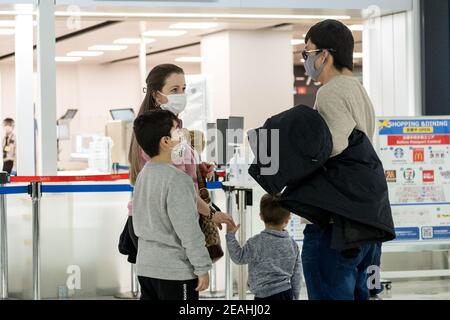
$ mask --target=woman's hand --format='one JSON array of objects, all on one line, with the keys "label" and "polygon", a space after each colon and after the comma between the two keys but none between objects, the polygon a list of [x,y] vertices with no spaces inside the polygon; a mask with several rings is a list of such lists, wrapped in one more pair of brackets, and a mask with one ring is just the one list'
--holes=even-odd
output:
[{"label": "woman's hand", "polygon": [[234,221],[230,215],[226,213],[221,212],[217,212],[213,215],[212,219],[215,224],[216,222],[216,224],[221,231],[222,229],[222,224],[226,224],[231,227],[236,227],[236,225]]},{"label": "woman's hand", "polygon": [[214,177],[214,175],[215,165],[210,163],[203,162],[198,166],[200,167],[200,171],[203,177],[205,177],[207,181],[211,181]]},{"label": "woman's hand", "polygon": [[206,178],[207,181],[212,181],[214,178],[214,171],[207,173]]}]

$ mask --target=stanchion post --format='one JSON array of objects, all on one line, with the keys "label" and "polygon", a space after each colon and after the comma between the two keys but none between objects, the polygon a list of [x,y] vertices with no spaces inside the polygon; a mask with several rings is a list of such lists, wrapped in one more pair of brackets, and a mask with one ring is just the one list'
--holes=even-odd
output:
[{"label": "stanchion post", "polygon": [[[201,298],[212,299],[216,299],[223,298],[225,297],[225,293],[226,292],[222,291],[221,292],[217,291],[217,265],[218,264],[214,263],[210,272],[210,286],[209,291],[201,296]],[[215,203],[215,195],[214,190],[210,190],[210,195],[211,203]]]},{"label": "stanchion post", "polygon": [[[226,249],[225,254],[225,296],[226,300],[232,300],[233,296],[233,282],[230,256],[227,249]],[[226,200],[226,209],[228,214],[233,215],[233,207],[232,196],[234,189],[234,187],[228,186],[223,186],[224,192],[225,190]]]},{"label": "stanchion post", "polygon": [[131,264],[131,292],[133,297],[136,298],[139,296],[139,283],[137,277],[136,264]]},{"label": "stanchion post", "polygon": [[[210,296],[212,297],[216,294],[217,288],[217,273],[216,264],[213,264],[210,273]],[[215,199],[215,195],[214,190],[210,190],[210,195],[211,203],[214,203]]]},{"label": "stanchion post", "polygon": [[[1,284],[0,293],[0,299],[4,300],[8,299],[8,259],[7,224],[7,216],[6,195],[2,194],[0,196],[0,241],[1,245],[0,250],[0,280]],[[0,172],[0,186],[5,186],[9,181],[9,174],[6,172]]]},{"label": "stanchion post", "polygon": [[[131,263],[130,266],[131,273],[130,271],[131,279],[131,288],[130,292],[120,293],[115,294],[114,297],[118,299],[127,299],[131,300],[139,299],[140,295],[140,288],[137,275],[136,264]],[[132,202],[133,198],[133,192],[131,192],[130,195],[130,199]]]},{"label": "stanchion post", "polygon": [[216,294],[217,290],[217,278],[216,280],[217,273],[216,264],[213,264],[210,273],[210,291],[211,297]]},{"label": "stanchion post", "polygon": [[[238,189],[237,198],[240,228],[239,229],[239,242],[242,247],[245,243],[246,239],[247,219],[246,213],[247,205],[246,194],[247,196],[247,189]],[[247,270],[247,265],[239,265],[238,270],[238,296],[239,300],[246,300],[247,294],[247,277],[248,279]]]},{"label": "stanchion post", "polygon": [[32,210],[33,230],[33,300],[40,300],[40,236],[40,203],[42,195],[41,188],[42,185],[41,182],[32,182],[31,185]]}]

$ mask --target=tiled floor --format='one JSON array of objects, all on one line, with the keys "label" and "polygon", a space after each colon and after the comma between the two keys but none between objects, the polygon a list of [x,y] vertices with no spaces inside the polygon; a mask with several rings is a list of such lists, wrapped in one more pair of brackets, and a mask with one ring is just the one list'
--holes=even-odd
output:
[{"label": "tiled floor", "polygon": [[[416,280],[398,280],[392,282],[392,288],[389,290],[385,290],[380,296],[380,300],[450,300],[450,281],[449,277],[444,279]],[[101,296],[103,297],[81,298],[81,300],[115,300],[116,298],[108,296]],[[307,300],[307,295],[306,288],[303,286],[301,293],[301,300]],[[248,300],[252,300],[253,296],[250,293],[247,297]],[[219,300],[223,300],[223,298],[218,298]],[[235,297],[236,301],[237,297]]]},{"label": "tiled floor", "polygon": [[[392,286],[390,290],[386,290],[378,297],[382,300],[450,300],[450,281],[449,277],[444,279],[416,280],[400,280],[392,282]],[[305,286],[303,286],[301,291],[300,298],[302,300],[307,300],[307,292]],[[246,299],[253,299],[253,295],[249,294]]]},{"label": "tiled floor", "polygon": [[396,281],[392,283],[392,289],[384,292],[381,296],[382,299],[389,300],[391,299],[396,300],[450,300],[450,279],[446,279],[403,281]]},{"label": "tiled floor", "polygon": [[[382,300],[450,300],[450,278],[445,279],[415,280],[400,280],[392,282],[392,286],[390,290],[385,290],[378,298]],[[300,300],[307,300],[307,292],[305,287],[303,285],[300,296]],[[247,299],[253,299],[253,296],[249,294]]]}]

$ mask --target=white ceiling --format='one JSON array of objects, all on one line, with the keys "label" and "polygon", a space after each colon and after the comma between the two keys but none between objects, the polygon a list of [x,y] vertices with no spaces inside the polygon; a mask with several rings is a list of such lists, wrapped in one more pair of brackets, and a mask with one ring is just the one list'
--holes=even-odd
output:
[{"label": "white ceiling", "polygon": [[[200,22],[210,21],[219,23],[217,27],[205,30],[190,30],[184,35],[176,37],[160,37],[154,42],[147,45],[147,52],[151,53],[200,42],[203,35],[224,30],[255,30],[273,27],[291,21],[260,19],[190,19],[158,18],[134,19],[127,19],[117,23],[61,41],[56,44],[56,56],[64,56],[71,51],[84,51],[94,45],[111,45],[117,38],[138,38],[141,32],[149,30],[167,30],[170,25],[179,22]],[[200,56],[200,46],[196,45],[180,49],[167,51],[159,54],[150,55],[149,59],[151,66],[160,63],[174,62],[174,59],[180,56]],[[106,63],[139,55],[139,45],[128,45],[127,50],[108,52],[98,57],[85,57],[82,61],[74,63]],[[253,13],[316,14],[350,15],[352,19],[343,21],[349,25],[361,23],[360,12],[354,11],[293,10],[285,11],[272,10],[252,10]],[[318,20],[302,20],[300,24],[298,20],[293,24],[288,24],[281,28],[293,31],[293,38],[300,38]],[[72,27],[73,21],[59,16],[56,20],[56,36],[58,37],[78,31]],[[0,57],[14,52],[14,36],[0,36]],[[80,21],[80,30],[105,22],[109,18],[87,18],[83,17]],[[361,32],[355,32],[356,51],[361,52]],[[14,62],[14,57],[0,60],[0,64]],[[294,60],[296,64],[300,64],[300,54],[294,54]],[[293,52],[302,50],[302,46],[293,46]],[[0,20],[9,20],[13,17],[0,16]],[[136,63],[136,59],[126,60],[131,63]],[[113,8],[116,10],[127,11],[123,8]],[[0,6],[0,10],[5,10],[5,6]],[[105,8],[98,8],[98,12]],[[155,11],[165,12],[160,9]]]},{"label": "white ceiling", "polygon": [[[93,32],[80,36],[76,38],[58,43],[57,48],[57,55],[64,55],[68,52],[74,50],[75,45],[78,49],[76,50],[87,50],[88,47],[97,44],[102,45],[113,44],[114,40],[121,38],[134,38],[139,37],[141,31],[154,30],[168,30],[169,26],[177,22],[176,19],[171,21],[155,21],[143,22],[131,21],[121,22]],[[187,30],[185,35],[174,37],[151,37],[157,40],[147,45],[147,52],[154,52],[200,42],[202,35],[223,30],[240,29],[250,30],[264,28],[272,25],[266,23],[220,23],[216,28],[205,30]],[[101,56],[84,59],[86,62],[93,61],[100,63],[110,62],[115,60],[138,55],[139,53],[139,45],[129,45],[126,50],[114,52],[106,52]],[[196,47],[186,48],[168,53],[163,55],[169,55],[173,54],[180,55],[192,55],[196,56],[200,55],[199,46]]]}]

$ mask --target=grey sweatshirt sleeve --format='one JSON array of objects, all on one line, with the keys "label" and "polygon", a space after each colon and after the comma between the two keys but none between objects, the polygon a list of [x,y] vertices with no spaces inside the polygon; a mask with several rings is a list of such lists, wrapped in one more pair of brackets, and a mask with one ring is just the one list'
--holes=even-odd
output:
[{"label": "grey sweatshirt sleeve", "polygon": [[167,201],[167,209],[168,215],[176,234],[181,241],[182,248],[185,248],[187,257],[194,268],[194,274],[198,276],[204,275],[211,269],[212,263],[205,245],[205,240],[204,235],[200,228],[199,223],[196,202],[195,203],[196,196],[194,186],[192,180],[187,176],[182,176],[178,175],[169,181],[169,187]]},{"label": "grey sweatshirt sleeve", "polygon": [[294,269],[293,274],[291,278],[291,284],[294,297],[295,300],[298,300],[300,295],[301,284],[302,280],[302,273],[303,273],[301,261],[301,256],[298,249],[298,245],[296,244],[294,240],[293,239],[295,245],[297,248],[297,258]]},{"label": "grey sweatshirt sleeve", "polygon": [[248,240],[242,248],[237,240],[236,241],[235,233],[227,233],[226,236],[227,244],[227,248],[230,255],[231,260],[238,265],[247,264],[253,259],[254,251],[255,251],[252,245],[251,239]]}]

